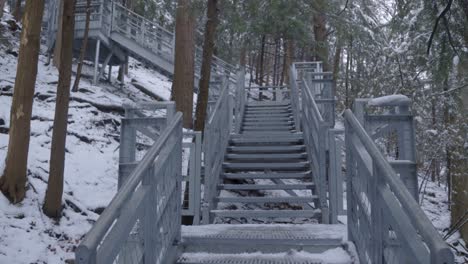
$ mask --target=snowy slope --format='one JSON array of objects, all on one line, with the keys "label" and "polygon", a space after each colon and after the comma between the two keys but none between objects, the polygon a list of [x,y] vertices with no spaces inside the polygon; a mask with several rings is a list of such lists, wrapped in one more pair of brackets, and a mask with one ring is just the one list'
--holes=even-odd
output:
[{"label": "snowy slope", "polygon": [[[70,104],[65,173],[63,218],[58,223],[43,215],[41,208],[44,199],[49,167],[49,161],[55,104],[55,94],[58,77],[58,71],[52,66],[46,66],[47,58],[41,54],[36,86],[31,127],[31,138],[28,165],[28,178],[26,198],[20,205],[11,205],[4,195],[0,196],[0,263],[60,263],[73,258],[73,252],[83,235],[87,232],[116,192],[119,137],[120,132],[121,106],[123,102],[153,101],[153,99],[132,86],[129,78],[124,86],[105,84],[94,86],[86,79],[82,79],[79,93],[73,93]],[[20,33],[8,34],[7,39],[12,40],[8,46],[0,44],[0,118],[6,124],[0,127],[0,171],[3,171],[8,142],[7,130],[9,123],[9,116],[16,69],[17,57],[6,53],[18,52],[17,42]],[[171,84],[167,78],[132,61],[131,70],[131,77],[144,81],[154,92],[168,99]],[[91,105],[98,105],[100,109]]]}]

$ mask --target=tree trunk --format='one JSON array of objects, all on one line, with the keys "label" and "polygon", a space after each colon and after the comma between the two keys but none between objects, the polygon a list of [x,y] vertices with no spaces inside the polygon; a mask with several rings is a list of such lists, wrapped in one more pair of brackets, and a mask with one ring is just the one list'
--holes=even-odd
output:
[{"label": "tree trunk", "polygon": [[[461,113],[460,120],[456,123],[460,124],[457,138],[461,141],[455,144],[454,149],[455,154],[452,161],[453,167],[452,175],[453,191],[452,207],[451,214],[452,224],[455,224],[457,220],[461,218],[468,210],[468,162],[466,162],[466,158],[468,142],[468,138],[466,136],[468,133],[468,89],[461,89],[460,93],[459,108]],[[466,79],[468,72],[468,58],[465,56],[461,56],[461,59],[458,65],[458,83],[463,83]],[[464,12],[465,16],[465,24],[468,23],[468,1],[458,0]],[[460,233],[465,242],[468,243],[468,223],[464,223],[466,224],[460,228]],[[468,28],[465,26],[463,33],[465,46],[468,46]]]},{"label": "tree trunk", "polygon": [[244,43],[241,48],[240,53],[240,63],[239,61],[240,66],[245,68],[247,58],[245,57],[247,57],[246,44]]},{"label": "tree trunk", "polygon": [[326,19],[325,10],[326,4],[326,0],[317,0],[313,2],[316,13],[313,16],[313,25],[315,41],[315,55],[319,60],[323,62],[323,71],[329,71],[330,69],[328,59],[328,45],[327,40]]},{"label": "tree trunk", "polygon": [[59,11],[57,23],[58,23],[56,36],[55,40],[55,44],[53,58],[53,65],[57,68],[61,67],[60,66],[60,58],[62,42],[62,22],[61,24],[63,14],[64,2],[65,1],[59,1]]},{"label": "tree trunk", "polygon": [[16,203],[20,202],[24,199],[25,191],[27,163],[30,135],[30,124],[32,109],[34,90],[37,72],[37,66],[40,47],[40,40],[41,24],[44,8],[44,0],[27,0],[25,11],[25,20],[22,29],[16,78],[10,117],[9,145],[6,160],[6,166],[3,175],[0,179],[0,189],[11,202]]},{"label": "tree trunk", "polygon": [[84,35],[82,43],[80,50],[79,62],[77,68],[76,76],[73,87],[72,92],[77,92],[79,88],[79,86],[82,70],[83,63],[87,47],[88,38],[91,12],[91,0],[87,0],[86,5],[86,15],[85,28]]},{"label": "tree trunk", "polygon": [[0,0],[0,19],[3,17],[4,9],[5,4],[7,0]]},{"label": "tree trunk", "polygon": [[[196,113],[195,128],[196,131],[204,131],[204,127],[205,123],[208,99],[210,77],[211,75],[211,66],[214,48],[214,44],[216,29],[218,22],[218,0],[208,0],[207,17],[207,21],[205,26],[205,30],[203,50],[203,56],[202,61],[200,78],[199,85],[199,93],[197,99]],[[245,47],[244,50],[244,63],[245,65]]]},{"label": "tree trunk", "polygon": [[285,53],[284,64],[285,64],[284,68],[285,82],[288,86],[289,84],[289,70],[293,62],[294,58],[294,43],[292,39],[290,40],[286,40],[284,45]]},{"label": "tree trunk", "polygon": [[75,0],[66,0],[64,6],[62,20],[62,46],[60,56],[61,65],[59,69],[59,79],[57,89],[57,93],[55,114],[51,147],[50,170],[48,184],[43,207],[44,213],[51,218],[60,218],[61,214],[63,186],[65,155],[65,150],[67,130],[70,90],[73,50]]},{"label": "tree trunk", "polygon": [[[16,21],[21,21],[22,15],[21,9],[22,3],[22,1],[20,0],[16,0],[15,5],[15,9],[13,15]],[[42,21],[41,22],[42,24]]]},{"label": "tree trunk", "polygon": [[176,19],[175,42],[175,53],[174,76],[172,89],[173,97],[176,103],[176,110],[183,112],[183,124],[185,128],[192,128],[193,99],[194,77],[195,42],[194,27],[194,18],[191,9],[191,0],[178,0]]},{"label": "tree trunk", "polygon": [[276,86],[277,84],[277,80],[276,82],[277,76],[278,58],[278,51],[279,53],[278,44],[278,40],[279,39],[275,40],[275,49],[274,53],[273,70],[273,86]]},{"label": "tree trunk", "polygon": [[261,41],[260,59],[260,64],[259,81],[259,85],[262,86],[263,86],[264,80],[264,70],[265,52],[265,47],[266,37],[267,36],[263,35]]}]

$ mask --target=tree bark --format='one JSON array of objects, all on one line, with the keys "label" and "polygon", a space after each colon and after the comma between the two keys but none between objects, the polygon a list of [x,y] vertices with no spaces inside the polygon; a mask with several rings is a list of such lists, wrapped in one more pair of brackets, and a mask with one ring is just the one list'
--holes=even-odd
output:
[{"label": "tree bark", "polygon": [[[21,13],[22,9],[21,11],[22,1],[20,0],[16,0],[15,5],[15,9],[13,15],[16,21],[21,21],[22,15],[22,11]],[[42,21],[41,22],[42,24]]]},{"label": "tree bark", "polygon": [[77,68],[76,76],[72,90],[73,92],[77,92],[79,88],[79,85],[82,71],[83,63],[85,55],[87,48],[88,39],[90,22],[91,10],[91,0],[87,0],[86,5],[86,15],[85,28],[84,35],[82,43],[80,50],[79,62]]},{"label": "tree bark", "polygon": [[64,2],[65,1],[60,0],[58,6],[59,8],[57,32],[56,34],[54,51],[53,58],[53,65],[57,68],[61,67],[60,66],[60,58],[61,50],[62,42],[61,44],[62,38],[62,22],[61,24],[63,14]]},{"label": "tree bark", "polygon": [[290,40],[286,40],[284,46],[285,44],[284,50],[285,48],[285,55],[284,62],[285,66],[284,67],[285,82],[288,86],[289,84],[289,70],[293,62],[294,58],[294,43],[292,39]]},{"label": "tree bark", "polygon": [[[468,140],[466,136],[468,133],[468,89],[462,89],[460,93],[459,108],[461,112],[460,120],[456,123],[460,124],[458,135],[460,142],[455,143],[454,152],[455,154],[452,161],[453,167],[452,174],[453,172],[453,201],[451,213],[452,224],[455,224],[457,220],[461,218],[468,210],[468,162],[466,162],[466,155],[468,152]],[[468,58],[462,56],[458,66],[458,80],[460,84],[464,82],[468,73]],[[460,5],[462,8],[465,15],[465,24],[468,23],[468,1],[459,0]],[[468,224],[466,224],[460,228],[460,233],[465,242],[468,243]],[[468,46],[468,28],[464,27],[463,34],[465,46]]]},{"label": "tree bark", "polygon": [[326,0],[314,0],[314,6],[316,13],[313,17],[313,28],[315,40],[316,44],[315,55],[319,60],[323,62],[323,70],[328,71],[330,70],[328,58],[328,45],[327,40],[326,19],[325,10],[326,4]]},{"label": "tree bark", "polygon": [[260,59],[260,63],[259,82],[258,84],[261,86],[263,86],[264,82],[264,70],[265,52],[265,47],[266,37],[267,36],[263,35],[261,41]]},{"label": "tree bark", "polygon": [[0,0],[0,20],[3,16],[4,12],[4,7],[7,0]]},{"label": "tree bark", "polygon": [[20,202],[24,199],[25,193],[26,176],[30,134],[30,123],[32,111],[33,98],[37,71],[38,58],[40,47],[40,40],[41,24],[44,8],[44,0],[27,0],[25,11],[25,18],[22,29],[16,77],[10,119],[9,143],[8,148],[5,171],[0,179],[0,189],[11,202],[16,203]]},{"label": "tree bark", "polygon": [[172,90],[172,94],[176,104],[177,111],[181,111],[183,114],[183,124],[185,128],[192,128],[193,99],[195,54],[194,18],[191,9],[191,0],[178,0],[176,16],[175,45],[175,53],[174,76]]},{"label": "tree bark", "polygon": [[61,215],[62,201],[65,155],[65,150],[67,130],[69,102],[73,52],[74,24],[75,0],[66,0],[64,6],[62,20],[62,46],[60,56],[61,65],[59,69],[59,79],[57,89],[57,94],[55,114],[51,147],[50,166],[50,170],[48,184],[43,207],[44,213],[48,216],[54,218],[60,218]]},{"label": "tree bark", "polygon": [[[199,93],[197,99],[196,113],[195,128],[196,131],[204,131],[208,99],[209,89],[209,83],[211,75],[211,67],[214,48],[215,43],[214,43],[217,24],[218,24],[218,0],[208,0],[207,17],[207,21],[205,27],[205,31],[203,49],[203,54],[199,84]],[[245,50],[244,52],[244,58],[245,56]],[[245,63],[245,57],[244,59],[244,65]]]}]

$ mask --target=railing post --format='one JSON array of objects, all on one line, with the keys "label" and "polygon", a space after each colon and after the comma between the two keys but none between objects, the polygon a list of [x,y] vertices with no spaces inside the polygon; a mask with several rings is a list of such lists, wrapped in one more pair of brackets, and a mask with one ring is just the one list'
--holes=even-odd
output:
[{"label": "railing post", "polygon": [[135,151],[136,139],[136,128],[129,123],[129,120],[134,117],[134,110],[126,108],[125,119],[122,119],[121,126],[121,132],[119,154],[119,163],[118,190],[122,187],[127,177],[133,169],[129,164],[135,162],[136,150]]},{"label": "railing post", "polygon": [[383,234],[384,230],[382,210],[383,204],[381,197],[380,192],[385,186],[385,183],[381,177],[380,172],[374,161],[373,163],[373,168],[370,185],[371,187],[368,193],[373,194],[369,197],[371,205],[371,215],[372,223],[371,228],[373,243],[371,243],[373,248],[371,251],[373,256],[371,258],[373,259],[372,263],[379,264],[383,263]]},{"label": "railing post", "polygon": [[201,174],[200,176],[201,168],[201,145],[202,139],[201,132],[197,131],[199,132],[195,132],[195,143],[194,147],[195,155],[195,177],[194,190],[195,194],[194,205],[194,225],[196,225],[200,224],[201,202]]},{"label": "railing post", "polygon": [[156,175],[154,175],[153,166],[151,166],[146,172],[142,182],[143,186],[146,186],[150,188],[150,193],[149,191],[148,198],[143,202],[145,203],[144,208],[145,208],[141,229],[142,227],[141,236],[143,237],[144,255],[144,263],[156,263],[156,251],[154,250],[156,247],[156,230],[155,226],[157,215],[156,216],[157,210],[153,207],[157,204],[156,189],[156,184],[155,179]]},{"label": "railing post", "polygon": [[319,158],[318,156],[319,162],[319,184],[318,188],[320,188],[320,199],[322,214],[322,224],[330,224],[330,218],[329,220],[330,215],[329,208],[327,204],[327,161],[326,163],[327,155],[326,141],[327,135],[327,128],[320,123],[318,128],[319,146],[318,145],[319,152]]}]

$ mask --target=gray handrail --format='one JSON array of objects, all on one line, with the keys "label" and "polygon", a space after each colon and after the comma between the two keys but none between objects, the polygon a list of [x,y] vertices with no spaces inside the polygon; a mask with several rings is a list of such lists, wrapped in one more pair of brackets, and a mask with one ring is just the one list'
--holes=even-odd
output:
[{"label": "gray handrail", "polygon": [[[174,175],[165,175],[164,180],[172,180],[174,185],[177,190],[174,202],[178,204],[175,214],[180,216],[180,176],[182,132],[182,113],[176,113],[174,117],[170,122],[155,144],[151,147],[138,165],[133,171],[94,225],[81,242],[76,251],[76,262],[91,264],[112,263],[125,240],[111,240],[107,238],[110,236],[128,236],[138,216],[134,215],[130,215],[123,209],[134,208],[138,213],[142,204],[148,202],[148,198],[155,194],[158,185],[155,181],[157,180],[155,173],[167,168],[171,170]],[[156,225],[157,219],[152,218],[145,221],[143,228],[150,230],[142,230],[152,236],[156,236],[152,225]],[[117,230],[118,232],[110,231],[117,227],[116,220],[123,222],[126,230]],[[180,235],[180,222],[174,231],[174,239],[178,239]],[[154,238],[147,241],[145,240],[145,248],[152,245],[151,242],[155,243]],[[156,211],[156,208],[147,208],[143,211]],[[154,207],[159,206],[150,202],[148,206]],[[180,221],[180,217],[175,218],[171,221]],[[171,202],[169,199],[174,197],[167,197],[167,203]],[[137,204],[128,204],[132,202],[140,202]],[[172,246],[173,240],[170,245],[164,245],[167,247]],[[145,257],[153,254],[147,253]],[[157,256],[153,257],[155,263]],[[168,168],[168,164],[174,168]],[[117,226],[122,228],[122,225]]]},{"label": "gray handrail", "polygon": [[[356,149],[351,144],[355,139],[355,135],[359,139],[359,143],[355,143],[363,146],[360,151],[365,151],[366,157],[370,157],[374,168],[372,173],[374,178],[376,200],[370,202],[377,203],[382,200],[382,204],[372,206],[371,210],[376,210],[377,208],[386,209],[382,207],[388,204],[388,200],[391,193],[398,201],[397,206],[387,209],[400,215],[392,215],[397,218],[396,225],[401,224],[400,228],[405,229],[404,224],[410,224],[422,238],[427,247],[414,245],[405,249],[413,251],[420,250],[417,252],[412,252],[416,258],[411,260],[405,259],[411,263],[428,263],[420,261],[427,261],[420,251],[427,248],[430,258],[430,264],[454,263],[454,259],[453,255],[448,245],[446,244],[432,224],[391,166],[362,126],[351,110],[347,109],[344,114],[346,125],[347,162],[348,202],[348,219],[352,221],[353,207],[354,199],[349,195],[356,191],[352,186],[355,177],[359,178],[361,174],[354,175],[350,174],[353,169],[351,164],[352,156],[351,149]],[[382,221],[381,217],[376,217],[380,213],[372,211],[371,219],[377,222],[369,223],[373,225],[370,229],[374,228],[379,232],[387,231],[377,220]],[[377,234],[373,234],[375,238],[375,251],[383,253],[383,238]],[[358,247],[358,252],[363,260],[364,249]],[[411,243],[418,243],[417,237],[413,237]],[[378,258],[382,258],[382,255],[374,254]],[[403,221],[406,217],[409,221]],[[371,186],[370,190],[374,190]],[[401,235],[405,235],[404,231]],[[353,239],[352,234],[350,239]]]},{"label": "gray handrail", "polygon": [[229,83],[227,79],[224,79],[222,91],[211,113],[205,126],[203,142],[204,166],[204,179],[205,185],[204,194],[202,223],[207,224],[213,221],[210,211],[216,207],[216,199],[217,187],[222,166],[229,139],[230,133],[232,129],[233,119],[233,113],[234,105],[232,96],[229,93]]},{"label": "gray handrail", "polygon": [[327,158],[326,160],[327,152],[327,146],[326,142],[327,136],[327,130],[332,127],[324,120],[320,111],[316,103],[314,96],[306,81],[303,78],[303,86],[301,102],[302,102],[301,125],[307,145],[306,146],[310,155],[313,164],[312,169],[314,180],[318,186],[317,190],[317,194],[319,198],[320,208],[322,211],[322,223],[330,223],[329,208],[327,201]]}]

